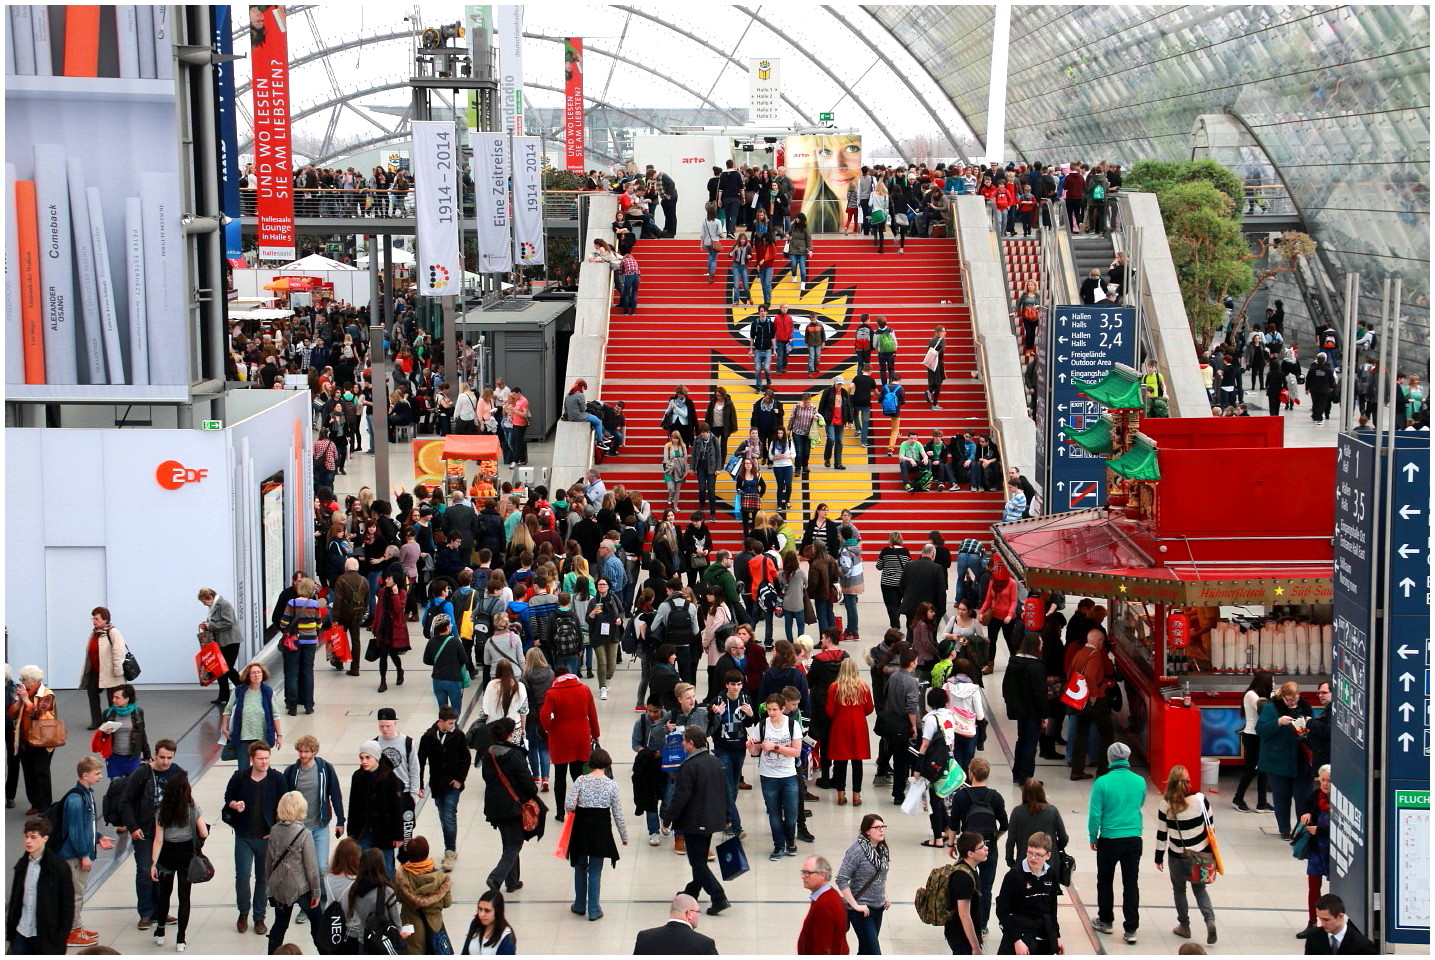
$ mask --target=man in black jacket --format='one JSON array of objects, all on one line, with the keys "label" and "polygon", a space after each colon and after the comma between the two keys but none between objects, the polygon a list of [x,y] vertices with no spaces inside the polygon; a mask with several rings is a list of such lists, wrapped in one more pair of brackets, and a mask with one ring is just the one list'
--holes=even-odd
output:
[{"label": "man in black jacket", "polygon": [[[283,774],[270,768],[271,746],[261,739],[248,744],[249,770],[234,772],[226,786],[222,819],[235,830],[234,856],[236,904],[238,908],[237,931],[244,934],[249,928],[249,914],[252,908],[255,933],[262,936],[269,931],[265,922],[267,906],[267,871],[266,858],[268,837],[278,818],[278,803],[286,788]],[[251,870],[253,883],[251,896]]]},{"label": "man in black jacket", "polygon": [[661,811],[662,823],[676,826],[683,834],[693,879],[684,887],[684,893],[695,899],[704,890],[710,895],[709,915],[717,915],[731,906],[724,890],[707,863],[713,835],[725,828],[727,815],[727,793],[725,775],[720,761],[709,751],[706,733],[699,726],[687,726],[683,735],[683,747],[687,756],[674,775],[674,787],[670,798]]},{"label": "man in black jacket", "polygon": [[921,602],[931,603],[935,611],[945,610],[944,597],[945,574],[943,570],[935,561],[936,545],[928,543],[922,549],[921,556],[903,569],[898,585],[901,592],[900,613],[908,618],[907,632],[910,639],[912,620]]},{"label": "man in black jacket", "polygon": [[1042,641],[1040,633],[1026,632],[1016,655],[1010,660],[1003,679],[1002,688],[1008,718],[1017,722],[1017,735],[1012,766],[1013,781],[1019,786],[1028,778],[1034,776],[1037,751],[1040,742],[1042,721],[1050,711],[1046,695],[1047,666],[1040,657]]},{"label": "man in black jacket", "polygon": [[152,859],[152,836],[157,810],[164,793],[165,785],[172,776],[186,774],[185,770],[174,762],[177,746],[174,740],[164,739],[155,742],[153,758],[148,764],[143,764],[127,777],[120,798],[121,817],[133,845],[135,866],[135,883],[139,930],[147,930],[151,925],[154,903],[154,884],[150,878]]},{"label": "man in black jacket", "polygon": [[464,736],[456,730],[457,713],[450,704],[439,709],[438,720],[421,737],[418,754],[421,778],[425,767],[429,765],[429,783],[438,812],[444,839],[444,855],[441,867],[445,872],[451,871],[456,860],[457,808],[471,761],[471,755]]},{"label": "man in black jacket", "polygon": [[450,495],[450,503],[443,516],[444,531],[451,543],[457,539],[460,544],[460,556],[466,562],[470,559],[479,530],[479,523],[474,509],[465,499],[462,491],[453,491]]},{"label": "man in black jacket", "polygon": [[727,236],[730,240],[736,236],[741,208],[744,180],[741,172],[735,169],[735,162],[730,158],[726,163],[726,169],[719,179],[719,195],[723,209]]},{"label": "man in black jacket", "polygon": [[1319,931],[1306,936],[1305,955],[1373,955],[1378,952],[1373,943],[1346,917],[1343,900],[1339,896],[1332,894],[1325,894],[1316,901],[1316,921]]},{"label": "man in black jacket", "polygon": [[845,469],[842,463],[843,431],[854,422],[854,408],[843,377],[838,377],[820,393],[818,408],[820,415],[824,418],[826,438],[823,457],[825,466],[830,465],[839,470]]},{"label": "man in black jacket", "polygon": [[[15,865],[8,905],[5,937],[8,954],[64,955],[67,939],[73,923],[75,903],[70,866],[54,851],[47,847],[52,827],[46,818],[36,815],[24,823],[24,852]],[[29,888],[28,875],[33,870],[37,875],[33,890]]]},{"label": "man in black jacket", "polygon": [[1324,351],[1317,354],[1316,360],[1306,373],[1306,392],[1312,397],[1312,419],[1319,424],[1330,418],[1333,394],[1335,389],[1335,374]]},{"label": "man in black jacket", "polygon": [[638,933],[633,951],[633,955],[656,955],[673,956],[696,955],[719,955],[713,939],[695,932],[702,912],[695,898],[681,892],[673,898],[667,923],[659,927],[643,930]]}]

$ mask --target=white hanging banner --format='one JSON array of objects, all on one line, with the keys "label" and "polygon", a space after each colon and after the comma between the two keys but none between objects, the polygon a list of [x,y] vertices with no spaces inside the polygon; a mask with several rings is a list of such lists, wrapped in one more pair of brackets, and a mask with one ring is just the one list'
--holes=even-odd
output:
[{"label": "white hanging banner", "polygon": [[458,239],[456,162],[458,157],[455,126],[449,121],[416,121],[411,123],[413,141],[412,168],[414,172],[414,193],[416,213],[417,280],[421,296],[438,297],[460,295],[462,291],[462,273]]},{"label": "white hanging banner", "polygon": [[514,137],[513,142],[514,175],[513,180],[514,218],[514,259],[518,266],[545,264],[545,244],[543,230],[542,171],[542,144],[538,137]]},{"label": "white hanging banner", "polygon": [[523,25],[524,17],[522,5],[498,5],[497,22],[500,36],[499,59],[499,71],[502,131],[517,136],[524,135],[523,64]]},{"label": "white hanging banner", "polygon": [[749,123],[756,125],[776,124],[781,122],[781,90],[779,66],[780,61],[776,58],[749,58]]},{"label": "white hanging banner", "polygon": [[510,169],[507,136],[501,133],[471,132],[470,137],[474,168],[478,253],[478,271],[482,273],[509,272],[513,268],[511,224],[512,220],[509,196]]}]

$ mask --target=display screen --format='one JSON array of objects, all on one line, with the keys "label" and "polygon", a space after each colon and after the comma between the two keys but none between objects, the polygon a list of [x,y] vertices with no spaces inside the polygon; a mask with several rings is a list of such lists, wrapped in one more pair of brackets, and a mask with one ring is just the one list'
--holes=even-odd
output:
[{"label": "display screen", "polygon": [[271,610],[286,586],[284,477],[282,471],[262,481],[260,490],[261,502],[261,561],[264,589],[264,607],[260,617],[266,611]]}]

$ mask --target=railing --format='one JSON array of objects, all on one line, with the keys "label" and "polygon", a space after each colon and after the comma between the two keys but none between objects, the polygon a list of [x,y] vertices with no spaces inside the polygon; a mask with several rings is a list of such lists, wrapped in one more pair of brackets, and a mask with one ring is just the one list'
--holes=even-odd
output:
[{"label": "railing", "polygon": [[1243,183],[1242,215],[1279,215],[1288,216],[1299,215],[1285,184],[1278,182],[1273,183]]},{"label": "railing", "polygon": [[[355,189],[295,187],[293,191],[295,216],[303,218],[337,219],[368,218],[382,219],[414,217],[414,197],[412,188],[399,192],[368,187]],[[594,195],[589,191],[550,191],[543,192],[543,215],[546,220],[579,220],[579,209],[584,197]],[[257,190],[253,188],[240,188],[241,217],[254,217],[257,213]],[[473,193],[465,191],[462,198],[462,217],[471,219],[475,214]]]},{"label": "railing", "polygon": [[1135,320],[1138,339],[1137,369],[1144,372],[1146,360],[1156,357],[1155,339],[1148,322],[1145,299],[1146,287],[1148,282],[1146,272],[1142,267],[1145,228],[1136,226],[1131,214],[1129,197],[1118,193],[1115,205],[1119,215],[1120,228],[1112,231],[1113,244],[1126,258],[1126,289],[1121,292],[1123,302],[1132,304],[1135,309]]}]

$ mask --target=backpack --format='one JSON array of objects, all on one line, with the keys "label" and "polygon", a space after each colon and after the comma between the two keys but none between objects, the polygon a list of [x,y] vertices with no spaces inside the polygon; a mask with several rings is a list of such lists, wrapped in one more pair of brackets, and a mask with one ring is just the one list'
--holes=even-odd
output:
[{"label": "backpack", "polygon": [[980,798],[969,785],[967,789],[971,800],[971,805],[963,821],[962,830],[976,832],[985,838],[989,845],[994,843],[999,830],[998,822],[994,808],[988,800]]},{"label": "backpack", "polygon": [[782,592],[777,585],[777,575],[767,576],[769,570],[776,566],[770,558],[764,555],[762,569],[764,577],[756,593],[756,601],[759,608],[764,614],[772,613],[780,607],[782,602]]},{"label": "backpack", "polygon": [[470,606],[469,616],[471,633],[475,649],[481,649],[482,645],[487,643],[494,630],[493,618],[503,603],[501,598],[489,596],[485,596],[474,601]]},{"label": "backpack", "polygon": [[871,349],[872,332],[870,327],[863,326],[859,326],[854,333],[854,337],[857,349],[862,350]]},{"label": "backpack", "polygon": [[570,657],[578,655],[582,649],[582,635],[575,617],[569,612],[560,612],[555,615],[553,638],[553,650],[556,656],[563,657]]},{"label": "backpack", "polygon": [[951,752],[944,733],[939,723],[938,735],[930,740],[926,749],[918,758],[917,771],[926,781],[935,782],[946,775],[951,761]]},{"label": "backpack", "polygon": [[1324,350],[1334,350],[1337,345],[1335,332],[1330,330],[1322,336],[1321,347]]},{"label": "backpack", "polygon": [[958,868],[959,864],[949,864],[932,869],[924,886],[916,891],[914,905],[918,916],[926,925],[943,926],[952,919],[953,913],[949,903],[948,888],[952,875]]},{"label": "backpack", "polygon": [[[474,631],[474,607],[478,598],[478,592],[469,587],[467,595],[461,589],[453,595],[450,602],[453,603],[459,638],[467,643],[473,639]],[[459,601],[463,603],[460,610]]]},{"label": "backpack", "polygon": [[896,351],[897,345],[894,334],[890,328],[880,332],[877,338],[877,344],[879,353],[891,353]]},{"label": "backpack", "polygon": [[620,642],[620,649],[625,656],[633,656],[638,653],[639,645],[636,628],[637,618],[629,618],[624,627]]},{"label": "backpack", "polygon": [[695,633],[691,604],[684,598],[680,598],[671,605],[668,616],[665,622],[665,636],[672,638],[681,637],[685,640],[690,641]]},{"label": "backpack", "polygon": [[[65,840],[64,827],[64,805],[69,796],[78,792],[81,788],[77,786],[67,791],[60,799],[54,802],[44,810],[42,815],[50,824],[52,837],[60,838],[60,844]],[[58,850],[59,844],[54,848]]]},{"label": "backpack", "polygon": [[350,952],[346,947],[350,939],[347,934],[347,919],[342,900],[336,899],[329,902],[324,910],[322,931],[319,936],[321,952],[327,955],[340,955]]},{"label": "backpack", "polygon": [[433,618],[440,612],[445,601],[441,598],[434,598],[429,601],[425,608],[422,618],[421,625],[422,635],[427,639],[432,639],[431,631]]},{"label": "backpack", "polygon": [[1097,201],[1104,201],[1106,198],[1106,186],[1099,182],[1092,185],[1091,195],[1091,199]]},{"label": "backpack", "polygon": [[364,953],[370,955],[396,955],[400,952],[398,948],[402,941],[398,930],[389,920],[387,910],[381,909],[380,898],[376,895],[374,910],[364,922]]},{"label": "backpack", "polygon": [[890,383],[883,386],[883,391],[881,401],[881,408],[884,415],[891,416],[897,416],[900,411],[898,387]]}]

